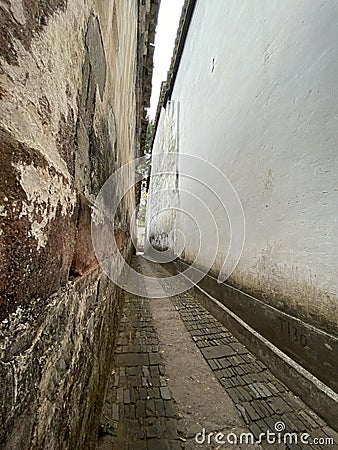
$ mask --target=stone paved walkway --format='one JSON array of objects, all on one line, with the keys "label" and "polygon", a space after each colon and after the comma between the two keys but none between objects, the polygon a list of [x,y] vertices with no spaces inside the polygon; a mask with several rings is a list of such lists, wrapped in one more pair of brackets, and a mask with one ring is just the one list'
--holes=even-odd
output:
[{"label": "stone paved walkway", "polygon": [[[150,306],[149,300],[127,295],[117,343],[115,362],[116,367],[108,390],[101,430],[105,435],[100,441],[100,449],[141,449],[218,448],[253,448],[248,445],[241,446],[237,445],[192,444],[179,428],[177,420],[181,415],[171,396],[167,376]],[[170,301],[180,316],[193,341],[208,364],[210,369],[234,404],[247,427],[256,439],[268,430],[275,432],[277,422],[289,433],[309,433],[309,442],[320,439],[321,444],[306,445],[299,442],[286,445],[277,443],[271,444],[264,443],[254,448],[288,449],[329,449],[338,448],[338,435],[270,372],[267,367],[252,354],[219,322],[197,302],[189,291],[178,296],[170,297]],[[139,264],[135,259],[134,264],[156,275],[161,286],[169,296],[173,286],[162,277],[170,275],[160,266],[143,262]]]},{"label": "stone paved walkway", "polygon": [[151,449],[155,450],[168,449],[182,449],[177,432],[177,421],[165,375],[165,370],[159,350],[157,337],[149,310],[149,300],[137,297],[131,297],[127,295],[121,320],[115,358],[115,369],[110,382],[104,409],[104,414],[100,431],[107,434],[100,441],[100,448],[126,450]]}]

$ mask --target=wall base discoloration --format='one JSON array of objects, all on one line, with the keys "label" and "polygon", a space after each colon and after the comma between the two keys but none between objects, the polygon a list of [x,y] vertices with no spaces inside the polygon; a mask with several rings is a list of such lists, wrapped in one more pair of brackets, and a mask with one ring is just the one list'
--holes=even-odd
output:
[{"label": "wall base discoloration", "polygon": [[[98,420],[105,383],[113,352],[114,335],[121,301],[121,291],[95,269],[87,275],[71,283],[50,300],[47,306],[35,304],[29,310],[20,308],[8,317],[4,330],[5,340],[2,351],[1,373],[5,382],[1,407],[5,419],[1,429],[2,448],[30,448],[27,437],[32,435],[32,447],[37,448],[94,448],[98,427]],[[16,336],[15,342],[11,339]]]},{"label": "wall base discoloration", "polygon": [[242,290],[249,294],[262,300],[269,305],[278,309],[292,316],[311,324],[325,332],[338,336],[338,306],[335,295],[331,292],[317,286],[309,281],[301,280],[291,276],[287,277],[281,273],[277,279],[270,277],[255,275],[236,270],[228,281],[230,285]]}]

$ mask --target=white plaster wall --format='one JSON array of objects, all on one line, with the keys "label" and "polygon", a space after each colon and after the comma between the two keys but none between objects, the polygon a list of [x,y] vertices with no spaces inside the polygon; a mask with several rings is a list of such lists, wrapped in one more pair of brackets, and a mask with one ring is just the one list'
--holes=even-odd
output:
[{"label": "white plaster wall", "polygon": [[[247,235],[243,255],[230,280],[245,290],[257,294],[270,303],[325,328],[337,330],[338,314],[337,291],[337,265],[338,136],[338,1],[250,0],[198,0],[192,20],[171,99],[180,103],[179,130],[180,151],[204,158],[223,170],[237,191],[245,211]],[[229,230],[223,219],[218,224],[224,224],[215,270],[219,269],[227,248]],[[180,177],[180,189],[190,189],[199,194],[199,189],[188,180]],[[218,212],[214,200],[205,196],[217,219]],[[215,237],[211,233],[203,246],[206,250]],[[160,122],[158,133],[162,134]],[[180,204],[182,210],[188,205]]]},{"label": "white plaster wall", "polygon": [[159,125],[160,132],[155,136],[152,159],[152,179],[147,201],[145,251],[149,251],[149,244],[159,249],[165,249],[169,246],[174,246],[174,236],[173,231],[175,224],[178,202],[176,187],[177,159],[176,155],[178,151],[178,142],[177,133],[179,104],[172,102],[167,105],[167,110],[162,109]]}]

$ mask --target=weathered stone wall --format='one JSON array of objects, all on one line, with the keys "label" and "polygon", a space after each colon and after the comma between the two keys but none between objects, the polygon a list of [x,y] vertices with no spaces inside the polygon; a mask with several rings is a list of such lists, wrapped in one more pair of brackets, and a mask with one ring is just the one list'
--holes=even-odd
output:
[{"label": "weathered stone wall", "polygon": [[[0,436],[1,448],[91,448],[95,446],[102,397],[109,368],[122,293],[100,270],[91,243],[91,209],[96,196],[105,181],[116,168],[131,160],[141,152],[140,141],[145,125],[141,120],[149,100],[149,80],[151,76],[152,46],[158,6],[158,1],[117,0],[108,2],[97,0],[55,0],[41,3],[24,0],[6,0],[0,3],[0,164],[2,175],[0,181],[0,247],[1,383],[2,387]],[[129,220],[135,207],[135,193],[132,189],[124,199],[119,210],[117,234],[121,253],[128,258],[132,248],[129,232]]]}]

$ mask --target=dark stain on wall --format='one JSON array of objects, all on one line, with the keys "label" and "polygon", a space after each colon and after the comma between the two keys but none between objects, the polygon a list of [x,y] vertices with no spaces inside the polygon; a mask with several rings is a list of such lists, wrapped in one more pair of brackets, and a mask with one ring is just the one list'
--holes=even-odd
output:
[{"label": "dark stain on wall", "polygon": [[101,32],[100,25],[97,17],[91,14],[87,26],[85,37],[85,46],[86,52],[82,72],[82,88],[79,94],[78,101],[78,119],[76,125],[76,145],[78,150],[75,156],[75,177],[79,182],[82,188],[90,186],[90,192],[96,195],[108,177],[112,172],[113,167],[110,162],[114,160],[114,150],[116,149],[111,148],[108,131],[107,118],[100,120],[99,132],[94,130],[94,119],[96,103],[96,94],[97,86],[102,99],[106,82],[106,61]]},{"label": "dark stain on wall", "polygon": [[[46,169],[52,177],[56,172],[38,151],[16,140],[5,129],[0,129],[0,163],[2,170],[2,176],[0,180],[0,200],[2,205],[6,205],[6,215],[1,217],[2,225],[2,234],[0,238],[0,317],[4,317],[8,312],[13,311],[19,305],[24,305],[38,297],[45,299],[67,282],[70,265],[72,260],[76,228],[77,211],[68,216],[61,216],[61,205],[58,206],[55,219],[46,225],[45,233],[48,237],[46,246],[38,250],[36,239],[30,235],[31,223],[27,215],[20,215],[22,208],[22,202],[30,203],[19,181],[20,176],[15,164],[32,165]],[[43,220],[36,209],[34,219],[38,222]]]},{"label": "dark stain on wall", "polygon": [[38,113],[41,118],[41,121],[44,126],[48,126],[51,122],[51,107],[48,98],[44,94],[39,97],[39,100]]},{"label": "dark stain on wall", "polygon": [[59,153],[63,160],[66,162],[68,170],[72,177],[76,176],[75,175],[75,153],[76,145],[75,141],[76,133],[76,127],[74,113],[73,108],[68,103],[68,113],[66,118],[62,113],[59,122],[59,129],[58,134],[56,140]]},{"label": "dark stain on wall", "polygon": [[96,195],[98,194],[101,188],[108,178],[113,173],[115,168],[116,150],[110,141],[108,126],[108,122],[105,120],[101,120],[98,125],[96,130],[94,130],[90,136],[89,145],[89,157],[92,176],[91,184],[92,186],[92,192]]},{"label": "dark stain on wall", "polygon": [[102,99],[106,81],[106,61],[101,30],[98,18],[93,14],[91,14],[88,24],[87,30],[85,38],[85,45],[87,52],[88,61],[90,64],[90,75],[92,83],[90,83],[90,87],[94,88],[92,93],[95,97],[96,84],[98,87]]},{"label": "dark stain on wall", "polygon": [[25,23],[20,23],[13,13],[11,9],[10,1],[6,0],[3,5],[0,5],[0,56],[4,58],[9,65],[18,65],[18,56],[15,47],[15,40],[19,40],[27,52],[30,50],[31,42],[34,36],[40,33],[47,24],[50,17],[56,12],[65,10],[67,6],[67,0],[23,0],[22,5],[25,18]]},{"label": "dark stain on wall", "polygon": [[79,196],[79,210],[77,226],[77,233],[76,244],[73,259],[70,270],[70,274],[74,277],[81,276],[98,265],[98,263],[92,243],[91,228],[91,206],[88,200],[81,194]]}]

